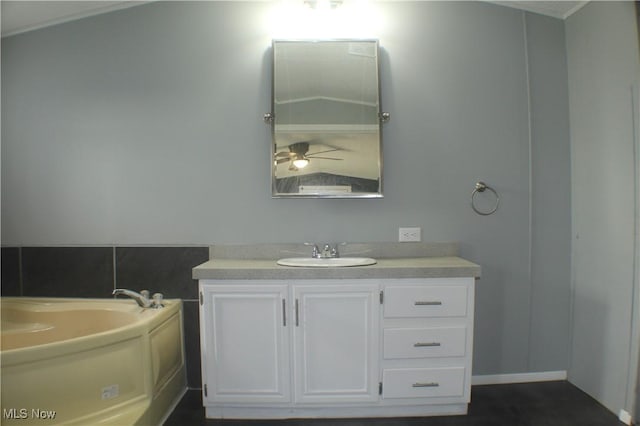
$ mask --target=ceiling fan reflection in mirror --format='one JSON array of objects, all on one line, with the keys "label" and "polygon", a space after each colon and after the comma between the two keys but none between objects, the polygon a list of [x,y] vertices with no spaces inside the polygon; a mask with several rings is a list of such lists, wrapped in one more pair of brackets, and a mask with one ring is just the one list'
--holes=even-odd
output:
[{"label": "ceiling fan reflection in mirror", "polygon": [[297,171],[307,166],[311,159],[326,160],[342,161],[342,158],[338,158],[318,156],[318,154],[325,154],[325,153],[338,151],[341,149],[335,148],[327,150],[308,153],[309,149],[309,142],[297,142],[288,146],[289,150],[276,153],[275,156],[276,165],[287,162],[290,163],[288,170],[293,171]]}]

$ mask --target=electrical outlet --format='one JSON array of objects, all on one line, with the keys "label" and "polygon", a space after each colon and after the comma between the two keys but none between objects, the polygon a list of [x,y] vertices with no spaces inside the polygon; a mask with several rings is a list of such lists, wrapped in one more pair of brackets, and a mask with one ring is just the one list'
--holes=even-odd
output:
[{"label": "electrical outlet", "polygon": [[421,242],[421,227],[399,227],[399,242]]}]

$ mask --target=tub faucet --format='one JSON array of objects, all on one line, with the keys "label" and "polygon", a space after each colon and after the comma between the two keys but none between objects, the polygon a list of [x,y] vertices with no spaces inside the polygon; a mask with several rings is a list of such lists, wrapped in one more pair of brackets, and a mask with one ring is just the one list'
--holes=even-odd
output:
[{"label": "tub faucet", "polygon": [[135,300],[139,306],[144,308],[148,308],[152,307],[153,303],[148,297],[149,292],[144,290],[140,293],[131,290],[125,289],[113,289],[112,295],[116,296],[120,295],[124,295],[131,298]]}]

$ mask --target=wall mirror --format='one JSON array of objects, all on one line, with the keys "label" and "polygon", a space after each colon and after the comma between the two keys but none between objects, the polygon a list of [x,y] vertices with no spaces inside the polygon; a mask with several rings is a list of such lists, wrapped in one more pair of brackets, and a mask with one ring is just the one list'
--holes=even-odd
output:
[{"label": "wall mirror", "polygon": [[272,197],[355,198],[382,198],[382,164],[381,123],[388,118],[388,114],[382,114],[380,109],[378,67],[378,40],[274,40],[272,48],[273,56],[273,76],[272,109],[264,118],[272,125]]}]

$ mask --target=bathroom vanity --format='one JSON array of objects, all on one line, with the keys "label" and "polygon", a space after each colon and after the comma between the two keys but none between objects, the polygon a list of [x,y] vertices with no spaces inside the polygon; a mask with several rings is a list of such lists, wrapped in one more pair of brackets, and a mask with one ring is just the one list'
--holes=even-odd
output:
[{"label": "bathroom vanity", "polygon": [[474,285],[481,272],[479,266],[458,257],[456,244],[423,244],[389,243],[384,246],[348,245],[342,252],[350,250],[376,258],[377,263],[369,266],[333,268],[289,267],[276,265],[276,260],[297,251],[302,256],[310,250],[303,246],[289,245],[254,247],[211,247],[211,260],[193,269],[193,277],[199,281],[203,398],[207,418],[369,417],[374,416],[417,416],[466,413],[469,400],[473,341]]}]

